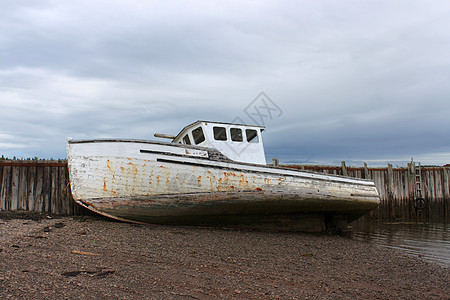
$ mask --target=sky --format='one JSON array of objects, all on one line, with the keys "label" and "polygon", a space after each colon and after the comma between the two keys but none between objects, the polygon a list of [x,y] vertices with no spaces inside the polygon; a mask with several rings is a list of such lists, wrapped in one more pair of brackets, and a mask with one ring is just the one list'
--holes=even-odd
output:
[{"label": "sky", "polygon": [[402,167],[412,159],[423,164],[450,164],[450,1],[383,0],[373,1],[340,0],[256,1],[184,1],[92,0],[88,1],[0,0],[0,156],[14,157],[65,158],[66,139],[109,138],[155,139],[153,133],[176,134],[186,125],[198,120],[230,122],[234,121],[267,126],[263,136],[267,161],[277,158],[283,163],[338,164],[344,160],[351,165],[384,165],[389,162]]}]

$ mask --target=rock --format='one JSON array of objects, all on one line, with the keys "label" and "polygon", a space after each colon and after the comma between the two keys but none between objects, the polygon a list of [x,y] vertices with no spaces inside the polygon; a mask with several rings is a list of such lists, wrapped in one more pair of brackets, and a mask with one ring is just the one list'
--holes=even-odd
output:
[{"label": "rock", "polygon": [[55,224],[54,225],[55,228],[60,228],[65,227],[65,224],[63,222],[60,222]]},{"label": "rock", "polygon": [[67,272],[60,274],[67,277],[74,277],[82,273],[80,272],[82,271],[69,271],[71,272]]}]

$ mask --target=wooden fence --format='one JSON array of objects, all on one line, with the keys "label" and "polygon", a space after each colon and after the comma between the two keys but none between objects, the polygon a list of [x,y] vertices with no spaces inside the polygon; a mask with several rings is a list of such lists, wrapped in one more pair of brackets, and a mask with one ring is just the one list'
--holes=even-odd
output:
[{"label": "wooden fence", "polygon": [[[412,221],[425,218],[442,218],[450,215],[450,167],[420,167],[420,185],[423,197],[428,202],[424,209],[417,209],[416,197],[417,183],[416,174],[419,166],[412,163],[406,168],[394,168],[390,164],[386,168],[346,167],[344,161],[340,167],[330,166],[284,165],[286,167],[347,176],[373,179],[381,195],[381,205],[372,211],[365,218],[384,220],[397,220]],[[10,161],[0,160],[0,210],[19,210],[43,212],[54,214],[71,215],[88,214],[87,210],[75,203],[72,198],[69,184],[67,163],[63,161],[50,161],[20,160]]]},{"label": "wooden fence", "polygon": [[89,213],[86,209],[75,203],[72,197],[70,188],[67,164],[65,161],[20,160],[10,161],[4,161],[0,160],[0,210],[12,211],[19,210],[41,212],[64,215],[80,215]]}]

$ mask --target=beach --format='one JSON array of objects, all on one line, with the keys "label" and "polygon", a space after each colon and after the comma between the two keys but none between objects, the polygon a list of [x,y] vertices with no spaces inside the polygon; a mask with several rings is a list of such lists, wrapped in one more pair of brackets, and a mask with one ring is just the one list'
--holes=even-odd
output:
[{"label": "beach", "polygon": [[212,299],[216,298],[237,299],[400,299],[449,299],[449,268],[423,260],[418,256],[407,255],[398,251],[377,246],[341,236],[215,228],[145,225],[118,222],[95,216],[57,217],[40,214],[0,212],[0,299],[76,299]]}]

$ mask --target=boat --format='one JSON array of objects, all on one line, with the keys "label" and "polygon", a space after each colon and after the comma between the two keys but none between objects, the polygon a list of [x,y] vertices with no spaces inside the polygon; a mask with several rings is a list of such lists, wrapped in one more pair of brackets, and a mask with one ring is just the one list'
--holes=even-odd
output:
[{"label": "boat", "polygon": [[367,213],[379,204],[380,198],[374,182],[369,180],[290,169],[266,163],[262,138],[263,126],[204,121],[197,121],[185,127],[176,135],[155,134],[156,137],[169,138],[170,142],[161,141],[126,139],[102,139],[80,140],[68,139],[67,150],[71,190],[75,202],[94,212],[117,220],[141,223],[262,228],[298,231],[324,231],[332,228],[345,229],[348,223]]}]

